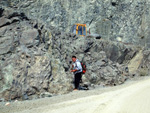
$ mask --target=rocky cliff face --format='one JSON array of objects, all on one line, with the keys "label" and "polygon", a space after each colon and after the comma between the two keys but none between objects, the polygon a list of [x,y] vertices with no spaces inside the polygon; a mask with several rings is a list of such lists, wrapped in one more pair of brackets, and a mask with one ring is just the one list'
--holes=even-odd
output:
[{"label": "rocky cliff face", "polygon": [[49,96],[51,96],[51,92],[53,94],[61,93],[60,94],[68,92],[70,86],[66,86],[70,83],[62,65],[59,59],[57,59],[53,58],[52,53],[52,49],[50,48],[52,35],[44,27],[45,26],[34,21],[28,19],[24,14],[25,13],[18,13],[11,10],[5,9],[7,10],[1,9],[1,14],[0,21],[1,19],[0,34],[0,70],[1,77],[0,80],[0,92],[2,96],[0,97],[4,97],[8,100],[17,98],[28,99],[30,95],[31,97],[29,98],[36,98],[37,96],[35,95],[41,96],[48,92]]},{"label": "rocky cliff face", "polygon": [[[37,98],[48,96],[52,96],[56,94],[63,94],[72,91],[73,87],[73,75],[70,71],[71,65],[71,56],[76,55],[80,61],[86,62],[87,68],[87,73],[83,77],[84,82],[90,86],[97,85],[105,86],[108,85],[118,85],[124,83],[125,80],[133,75],[147,75],[149,71],[149,59],[150,53],[147,49],[143,51],[143,59],[138,65],[138,70],[143,70],[137,74],[138,71],[130,74],[128,67],[128,63],[138,54],[142,47],[129,44],[120,43],[113,41],[109,41],[104,39],[100,40],[91,38],[85,38],[77,36],[71,33],[65,33],[70,27],[73,22],[89,23],[90,26],[96,26],[96,24],[104,25],[106,31],[102,37],[111,38],[112,40],[112,36],[119,36],[120,31],[119,27],[124,29],[121,22],[123,22],[115,19],[113,21],[107,18],[109,11],[117,11],[123,2],[134,7],[134,4],[138,3],[144,7],[146,6],[148,2],[134,2],[132,3],[124,1],[104,1],[106,2],[98,1],[77,1],[79,2],[71,1],[47,1],[29,0],[23,1],[19,0],[13,1],[1,0],[0,15],[0,97],[6,100],[17,99],[21,99],[23,100]],[[118,22],[118,26],[113,28],[113,32],[107,31],[112,29],[108,23],[113,23],[114,21]],[[142,23],[134,25],[137,21],[136,20],[132,27],[126,26],[130,28],[135,27],[135,33],[139,28]],[[148,29],[148,21],[143,20],[144,30]],[[130,36],[133,32],[128,32],[123,35],[125,41],[131,38],[125,38],[125,36]],[[102,31],[105,29],[94,27],[93,31]],[[120,20],[124,17],[118,15],[123,15],[122,13],[116,14]],[[132,35],[132,39],[137,39],[138,35]],[[79,13],[79,11],[88,11],[85,14]],[[143,40],[148,34],[147,30],[144,35]],[[125,5],[124,9],[130,8]],[[142,7],[141,11],[146,11]],[[84,2],[84,6],[80,4]],[[102,17],[100,13],[104,13]],[[79,17],[77,21],[75,17]],[[97,20],[101,20],[97,24]],[[125,19],[124,22],[129,21]],[[105,8],[102,11],[101,8]],[[145,3],[145,5],[141,4]],[[111,12],[111,14],[115,14]]]},{"label": "rocky cliff face", "polygon": [[69,32],[71,27],[74,23],[82,23],[87,24],[87,27],[90,28],[91,33],[95,34],[95,33],[99,34],[104,38],[111,40],[116,40],[118,39],[124,41],[122,42],[131,43],[135,43],[139,45],[139,44],[145,46],[145,42],[147,47],[149,47],[149,30],[150,24],[149,20],[150,16],[149,11],[150,13],[150,0],[95,0],[75,0],[77,1],[71,0],[14,0],[16,1],[10,0],[1,0],[0,3],[6,6],[8,6],[14,8],[15,10],[24,12],[29,18],[36,19],[40,20],[45,23],[51,25],[60,29],[63,31],[65,31]]}]

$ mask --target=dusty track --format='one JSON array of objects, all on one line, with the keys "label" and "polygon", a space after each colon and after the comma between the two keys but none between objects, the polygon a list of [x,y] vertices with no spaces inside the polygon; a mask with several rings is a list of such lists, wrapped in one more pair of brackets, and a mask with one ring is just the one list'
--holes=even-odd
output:
[{"label": "dusty track", "polygon": [[138,81],[134,81],[127,83],[124,85],[119,86],[111,88],[98,89],[89,91],[77,91],[66,95],[49,98],[35,100],[22,102],[11,103],[11,105],[9,106],[0,105],[0,113],[51,113],[150,113],[150,78],[145,78],[145,79]]}]

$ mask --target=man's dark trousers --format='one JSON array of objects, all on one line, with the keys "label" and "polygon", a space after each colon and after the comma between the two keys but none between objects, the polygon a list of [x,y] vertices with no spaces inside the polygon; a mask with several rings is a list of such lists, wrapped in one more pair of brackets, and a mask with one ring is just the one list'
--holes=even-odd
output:
[{"label": "man's dark trousers", "polygon": [[74,82],[75,86],[75,89],[79,89],[79,85],[81,78],[82,75],[81,74],[83,73],[79,72],[81,73],[76,73],[75,76],[75,84]]}]

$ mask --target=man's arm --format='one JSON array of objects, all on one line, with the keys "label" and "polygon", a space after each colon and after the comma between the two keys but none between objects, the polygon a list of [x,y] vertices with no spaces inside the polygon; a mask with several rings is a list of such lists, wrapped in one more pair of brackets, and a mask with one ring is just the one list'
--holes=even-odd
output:
[{"label": "man's arm", "polygon": [[82,70],[82,67],[80,62],[76,62],[76,69],[70,71],[72,72],[76,72],[77,71]]},{"label": "man's arm", "polygon": [[76,72],[78,70],[76,69],[72,70],[70,71],[72,72]]},{"label": "man's arm", "polygon": [[78,71],[76,70],[78,69],[74,69],[74,65],[72,65],[71,73],[72,72]]}]

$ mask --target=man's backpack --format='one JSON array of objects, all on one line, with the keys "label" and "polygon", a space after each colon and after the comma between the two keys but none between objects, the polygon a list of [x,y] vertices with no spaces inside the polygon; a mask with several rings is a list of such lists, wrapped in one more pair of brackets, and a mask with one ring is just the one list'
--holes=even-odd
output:
[{"label": "man's backpack", "polygon": [[86,64],[82,62],[81,61],[82,70],[82,74],[85,74],[86,70]]}]

